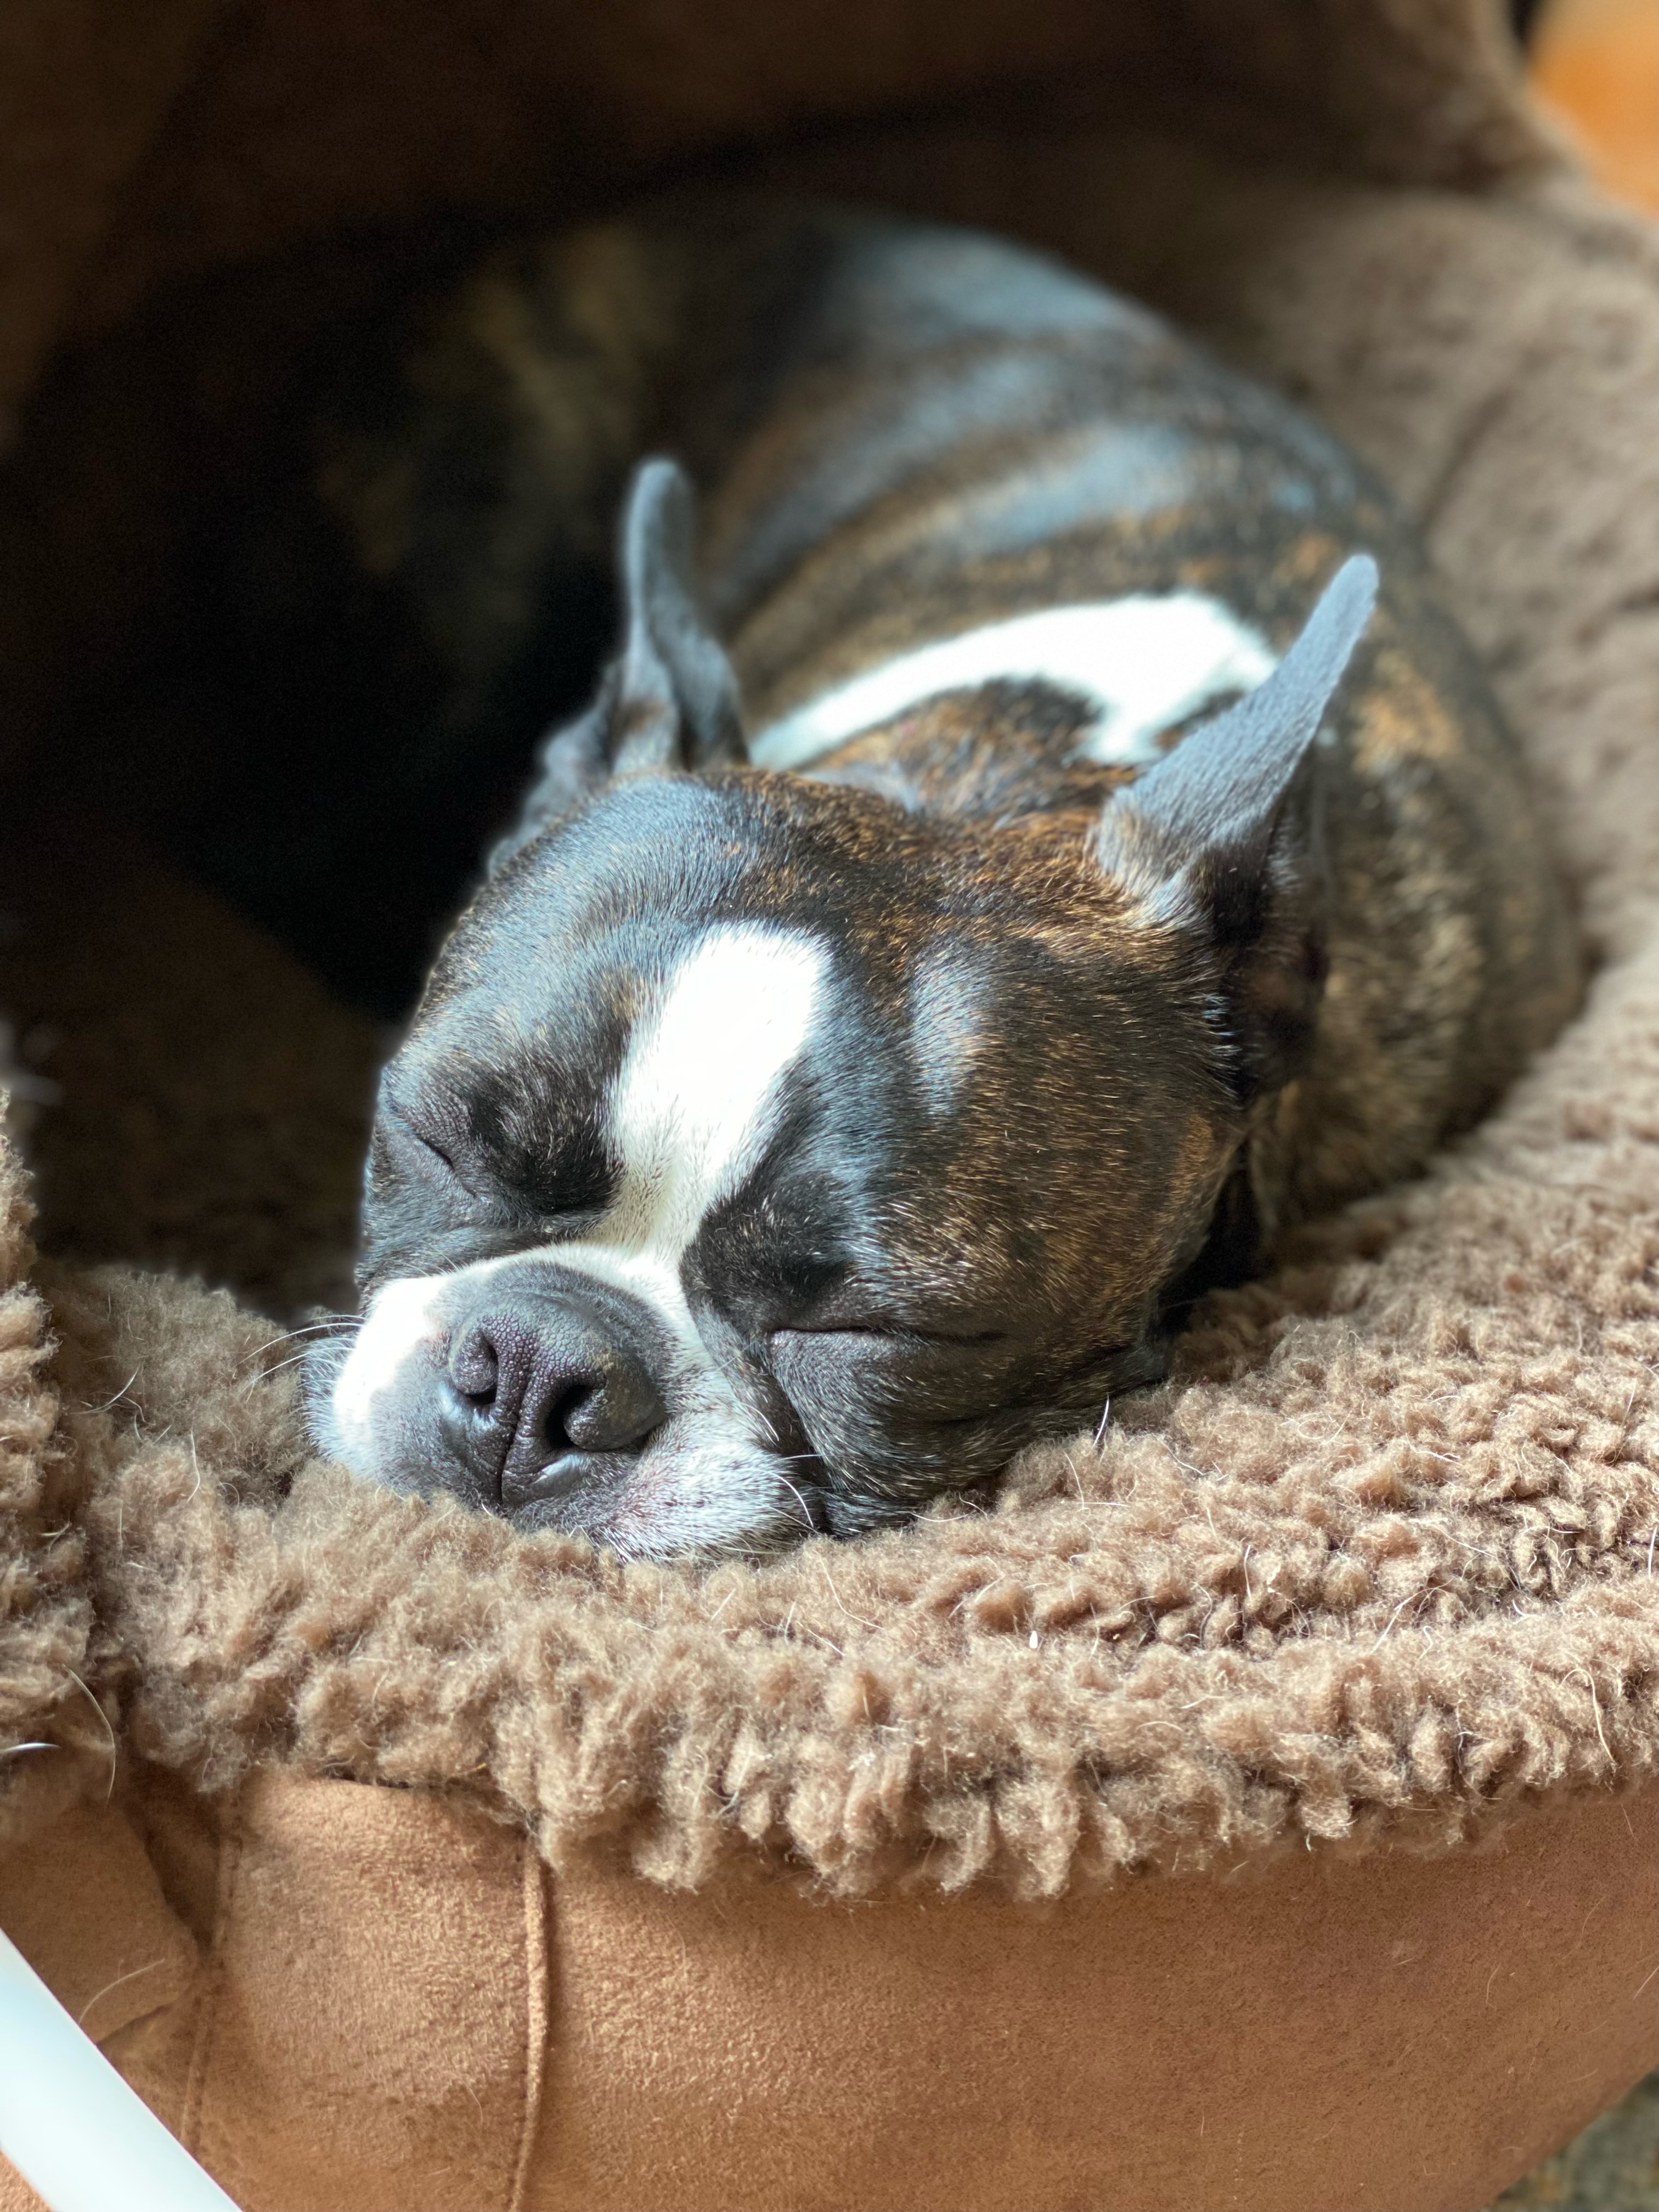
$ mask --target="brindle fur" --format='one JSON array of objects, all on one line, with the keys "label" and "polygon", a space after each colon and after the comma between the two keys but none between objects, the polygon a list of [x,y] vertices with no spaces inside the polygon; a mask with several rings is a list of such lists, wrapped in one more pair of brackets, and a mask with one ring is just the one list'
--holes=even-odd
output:
[{"label": "brindle fur", "polygon": [[[704,492],[703,574],[708,612],[737,668],[751,727],[915,641],[1030,608],[1189,586],[1215,592],[1284,647],[1343,554],[1362,545],[1380,559],[1382,602],[1343,696],[1327,824],[1336,900],[1318,1044],[1301,1078],[1255,1111],[1247,1155],[1261,1249],[1285,1223],[1419,1168],[1437,1141],[1476,1120],[1571,1008],[1580,983],[1573,931],[1522,767],[1472,655],[1436,601],[1419,545],[1385,495],[1345,453],[1288,407],[1207,361],[1136,307],[979,238],[823,211],[714,204],[500,251],[447,300],[422,307],[404,389],[353,401],[394,428],[375,437],[325,418],[319,484],[377,575],[397,578],[425,635],[446,641],[458,689],[477,692],[550,619],[546,580],[579,553],[608,562],[610,516],[633,457],[653,447],[682,455]],[[1133,933],[1092,881],[1084,853],[1098,803],[1124,773],[1071,763],[1063,706],[984,692],[944,699],[819,761],[811,779],[861,787],[965,837],[952,848],[992,895],[1038,908],[1056,937],[1115,957]],[[823,798],[784,787],[773,803],[818,815]],[[1010,1060],[1011,1094],[1040,1078]],[[1213,1164],[1194,1146],[1190,1175],[1206,1183]]]},{"label": "brindle fur", "polygon": [[[614,520],[641,455],[676,454],[699,487],[702,593],[754,729],[915,644],[1051,605],[1200,588],[1285,649],[1346,553],[1376,556],[1383,592],[1316,761],[1286,805],[1300,858],[1267,881],[1261,945],[1237,960],[1170,888],[1165,854],[1111,799],[1129,772],[1077,761],[1079,709],[1047,685],[1004,683],[937,698],[789,776],[744,765],[713,661],[699,738],[678,762],[626,773],[658,710],[613,674],[585,724],[604,744],[554,746],[517,848],[494,867],[447,943],[381,1093],[365,1206],[364,1288],[582,1234],[604,1197],[603,1108],[633,985],[713,921],[774,921],[835,945],[839,996],[813,1048],[814,1120],[703,1224],[684,1262],[700,1327],[790,1475],[837,1531],[905,1514],[937,1488],[994,1477],[1017,1448],[1156,1372],[1167,1325],[1201,1285],[1261,1264],[1287,1224],[1420,1167],[1437,1142],[1474,1121],[1566,1016],[1579,988],[1575,937],[1520,763],[1468,648],[1438,606],[1411,531],[1355,461],[1297,411],[1212,362],[1137,307],[997,240],[829,210],[724,202],[671,205],[576,234],[510,242],[453,281],[408,287],[368,342],[317,346],[283,386],[253,497],[211,501],[194,529],[178,634],[221,639],[222,761],[200,750],[202,787],[261,794],[219,841],[257,909],[327,956],[331,887],[360,879],[390,915],[404,856],[445,848],[597,676],[611,601]],[[544,1500],[536,1513],[648,1549],[674,1547],[616,1468],[611,1505]],[[319,793],[298,829],[281,815],[293,726]],[[462,1202],[421,1165],[463,1151],[488,1198]]]}]

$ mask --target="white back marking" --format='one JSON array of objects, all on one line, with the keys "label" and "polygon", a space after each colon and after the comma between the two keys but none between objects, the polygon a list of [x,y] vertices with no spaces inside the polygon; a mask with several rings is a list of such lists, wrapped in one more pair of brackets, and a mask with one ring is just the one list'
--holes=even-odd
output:
[{"label": "white back marking", "polygon": [[834,689],[759,732],[749,744],[750,758],[759,767],[784,771],[802,769],[836,746],[945,692],[999,680],[1047,682],[1095,702],[1097,718],[1079,741],[1075,757],[1105,764],[1155,759],[1157,736],[1224,693],[1252,690],[1273,672],[1278,659],[1265,639],[1214,596],[1195,592],[1055,606],[989,624],[908,653]]}]

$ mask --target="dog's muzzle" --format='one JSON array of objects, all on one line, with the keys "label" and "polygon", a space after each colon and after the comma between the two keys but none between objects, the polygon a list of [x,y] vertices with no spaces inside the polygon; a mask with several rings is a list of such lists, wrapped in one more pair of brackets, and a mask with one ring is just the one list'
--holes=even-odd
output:
[{"label": "dog's muzzle", "polygon": [[672,1333],[653,1307],[629,1289],[540,1253],[391,1284],[376,1297],[346,1358],[319,1371],[319,1425],[325,1446],[369,1477],[420,1494],[447,1490],[486,1510],[559,1522],[572,1498],[617,1493],[674,1413],[684,1389]]},{"label": "dog's muzzle", "polygon": [[609,1286],[579,1278],[516,1283],[509,1277],[479,1285],[471,1303],[452,1321],[447,1360],[433,1377],[439,1436],[464,1468],[481,1502],[510,1511],[574,1489],[597,1473],[595,1461],[636,1454],[667,1416],[659,1329],[640,1302]]}]

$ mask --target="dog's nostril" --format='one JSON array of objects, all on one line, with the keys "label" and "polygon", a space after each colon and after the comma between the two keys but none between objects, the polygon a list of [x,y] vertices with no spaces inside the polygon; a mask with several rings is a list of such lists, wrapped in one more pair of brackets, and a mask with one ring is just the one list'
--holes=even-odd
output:
[{"label": "dog's nostril", "polygon": [[470,1402],[482,1407],[493,1404],[499,1386],[500,1367],[496,1347],[481,1330],[469,1331],[453,1348],[449,1361],[449,1379],[457,1394]]},{"label": "dog's nostril", "polygon": [[638,1448],[665,1417],[665,1407],[654,1383],[642,1368],[623,1359],[613,1359],[599,1376],[585,1377],[559,1397],[551,1412],[549,1439],[554,1449],[593,1453],[631,1451]]},{"label": "dog's nostril", "polygon": [[572,1424],[580,1425],[580,1412],[596,1395],[594,1388],[584,1381],[563,1395],[550,1400],[543,1424],[543,1442],[554,1453],[576,1448]]}]

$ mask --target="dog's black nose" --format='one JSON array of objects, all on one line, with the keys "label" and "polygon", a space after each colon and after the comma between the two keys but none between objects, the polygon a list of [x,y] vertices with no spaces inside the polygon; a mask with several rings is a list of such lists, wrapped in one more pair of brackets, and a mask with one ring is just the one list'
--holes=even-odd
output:
[{"label": "dog's black nose", "polygon": [[486,1499],[511,1508],[565,1487],[580,1479],[594,1456],[635,1452],[666,1416],[664,1401],[642,1349],[632,1345],[602,1306],[591,1311],[574,1301],[533,1298],[490,1306],[466,1317],[453,1332],[444,1387],[447,1401],[444,1426],[451,1444],[468,1465]]}]

